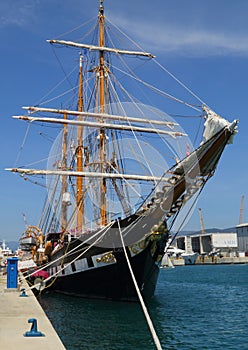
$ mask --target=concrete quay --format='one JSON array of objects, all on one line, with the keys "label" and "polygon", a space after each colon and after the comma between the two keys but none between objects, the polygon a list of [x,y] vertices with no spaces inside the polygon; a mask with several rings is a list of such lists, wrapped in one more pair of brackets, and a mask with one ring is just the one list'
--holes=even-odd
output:
[{"label": "concrete quay", "polygon": [[217,264],[248,264],[248,258],[247,256],[241,257],[234,256],[228,257],[223,257],[221,258],[217,256],[210,257],[206,256],[200,257],[202,256],[198,256],[195,263],[197,265]]},{"label": "concrete quay", "polygon": [[[231,257],[223,257],[221,258],[217,256],[211,256],[213,257],[205,256],[201,256],[199,255],[196,260],[194,265],[208,265],[233,264],[248,264],[248,256],[240,257],[235,256]],[[184,266],[185,262],[183,258],[179,257],[180,258],[171,258],[171,260],[174,266]]]},{"label": "concrete quay", "polygon": [[[14,350],[19,349],[32,350],[36,349],[57,350],[65,350],[65,347],[55,331],[51,323],[31,290],[26,292],[29,297],[20,297],[21,292],[19,291],[23,288],[28,289],[28,287],[24,280],[18,287],[18,289],[12,288],[7,289],[7,276],[0,272],[0,349]],[[27,323],[29,319],[37,319],[37,330],[45,335],[44,336],[36,337],[25,337],[24,334],[31,329],[31,323]]]}]

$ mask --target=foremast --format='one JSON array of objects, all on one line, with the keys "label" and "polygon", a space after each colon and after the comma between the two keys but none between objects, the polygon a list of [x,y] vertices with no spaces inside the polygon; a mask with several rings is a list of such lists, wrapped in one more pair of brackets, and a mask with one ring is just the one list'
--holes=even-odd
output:
[{"label": "foremast", "polygon": [[[99,50],[99,93],[100,113],[105,113],[105,75],[104,54],[104,50]],[[107,225],[107,201],[106,203],[107,192],[106,179],[102,178],[100,182],[100,213],[101,225]],[[100,172],[105,172],[106,165],[105,154],[105,136],[106,138],[104,126],[100,128],[99,143],[99,154],[100,168]],[[104,13],[103,0],[100,0],[99,12],[98,16],[99,26],[99,47],[102,48],[104,47],[104,19],[105,21]],[[103,119],[100,119],[100,122],[103,123]]]},{"label": "foremast", "polygon": [[[62,154],[62,186],[61,191],[62,196],[61,217],[61,231],[65,232],[67,225],[67,207],[69,204],[67,196],[68,195],[67,188],[68,187],[66,171],[68,170],[67,159],[67,145],[68,141],[67,118],[67,113],[64,113],[63,118],[64,123],[63,124]],[[77,213],[77,231],[81,233],[84,223],[85,225],[84,215],[83,184],[83,176],[77,176],[76,181],[76,200],[78,212]],[[76,147],[77,172],[83,172],[83,137],[82,139],[83,131],[83,126],[79,124],[77,127],[77,149]],[[83,112],[83,57],[80,52],[79,65],[79,74],[78,97],[78,104],[77,106],[78,112]],[[78,113],[78,121],[81,122],[82,120],[82,114]]]}]

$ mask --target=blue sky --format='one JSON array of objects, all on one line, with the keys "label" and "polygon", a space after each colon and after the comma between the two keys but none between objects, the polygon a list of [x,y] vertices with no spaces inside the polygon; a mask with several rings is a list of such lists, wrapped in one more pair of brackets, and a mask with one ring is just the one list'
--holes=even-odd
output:
[{"label": "blue sky", "polygon": [[[248,4],[247,0],[155,0],[151,1],[135,0],[118,1],[114,0],[105,0],[105,16],[120,27],[146,50],[155,54],[158,60],[218,113],[230,120],[239,119],[239,133],[235,136],[234,144],[227,147],[221,160],[215,175],[206,186],[196,206],[202,208],[205,226],[223,228],[237,225],[239,218],[239,209],[242,193],[247,197],[247,174],[248,170],[247,159],[247,135],[248,123],[247,119],[248,45],[248,24],[247,20]],[[25,129],[20,122],[11,119],[11,115],[22,114],[21,106],[35,104],[47,90],[47,83],[56,75],[57,63],[49,45],[46,40],[64,33],[97,15],[98,0],[12,0],[0,2],[0,45],[1,61],[0,70],[1,82],[1,122],[0,135],[1,155],[0,159],[1,207],[0,216],[1,220],[0,239],[18,239],[25,228],[22,213],[26,215],[29,224],[37,224],[43,203],[43,189],[27,184],[11,173],[5,172],[3,168],[14,166],[24,135]],[[186,227],[191,230],[198,230],[200,226],[198,210],[196,209]],[[244,220],[248,222],[248,205],[245,201]],[[37,152],[39,145],[38,140],[32,149],[33,153]]]}]

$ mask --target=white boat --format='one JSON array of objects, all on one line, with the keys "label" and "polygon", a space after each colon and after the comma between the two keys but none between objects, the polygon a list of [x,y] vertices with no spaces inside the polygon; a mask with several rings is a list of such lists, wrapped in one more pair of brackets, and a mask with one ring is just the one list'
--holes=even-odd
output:
[{"label": "white boat", "polygon": [[7,246],[5,241],[4,239],[1,245],[0,243],[0,257],[5,257],[12,256],[13,254],[12,250]]},{"label": "white boat", "polygon": [[172,261],[169,255],[167,254],[169,253],[165,253],[162,259],[161,264],[161,268],[174,268],[174,266]]},{"label": "white boat", "polygon": [[199,254],[197,253],[185,253],[187,252],[183,253],[182,252],[181,256],[184,260],[185,265],[194,265]]}]

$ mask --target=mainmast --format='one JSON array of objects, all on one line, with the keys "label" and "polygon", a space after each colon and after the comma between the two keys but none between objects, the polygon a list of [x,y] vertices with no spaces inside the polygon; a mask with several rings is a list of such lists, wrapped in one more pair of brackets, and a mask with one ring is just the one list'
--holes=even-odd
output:
[{"label": "mainmast", "polygon": [[[100,113],[105,113],[105,77],[104,54],[104,50],[100,50],[99,53],[99,93]],[[101,225],[106,225],[107,221],[107,216],[106,193],[107,192],[106,185],[106,179],[102,178],[100,185],[100,207]],[[100,172],[105,172],[105,131],[102,126],[100,129],[100,136],[99,134],[100,139],[99,150]],[[103,0],[100,0],[99,13],[98,17],[99,23],[99,47],[102,48],[104,47],[104,13]],[[102,119],[99,121],[103,122]]]},{"label": "mainmast", "polygon": [[[84,203],[83,198],[83,177],[77,177],[77,192],[76,194],[78,211],[77,220],[77,230],[81,233],[83,222]],[[79,125],[77,131],[77,171],[82,172],[83,170],[83,148],[82,131],[83,126]],[[80,52],[79,71],[79,75],[78,98],[78,111],[81,112],[83,111],[83,58],[81,53]],[[78,120],[82,122],[82,116],[80,113],[78,116]]]}]

